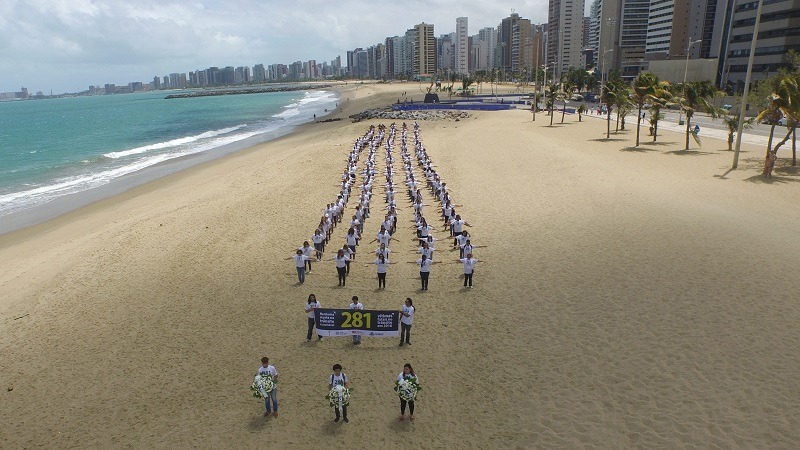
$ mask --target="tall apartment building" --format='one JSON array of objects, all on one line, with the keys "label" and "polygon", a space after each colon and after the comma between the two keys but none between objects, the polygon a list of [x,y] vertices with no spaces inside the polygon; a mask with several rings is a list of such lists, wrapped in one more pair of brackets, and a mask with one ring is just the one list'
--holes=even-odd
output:
[{"label": "tall apartment building", "polygon": [[590,21],[588,37],[588,41],[584,43],[584,48],[592,49],[593,56],[592,65],[598,68],[599,64],[598,55],[600,51],[599,44],[601,17],[602,0],[593,0],[590,6],[590,10],[589,21]]},{"label": "tall apartment building", "polygon": [[532,45],[531,38],[531,23],[529,19],[523,19],[516,13],[512,13],[509,17],[503,19],[498,27],[498,41],[495,48],[497,65],[503,68],[508,72],[515,73],[519,72],[523,67],[531,67],[532,61],[525,59],[526,53],[523,47],[528,45]]},{"label": "tall apartment building", "polygon": [[495,50],[497,43],[497,32],[495,28],[487,27],[480,30],[476,35],[472,36],[471,66],[473,71],[486,71],[494,68]]},{"label": "tall apartment building", "polygon": [[[762,8],[751,80],[756,81],[765,78],[786,63],[785,54],[790,50],[800,51],[800,0],[765,0]],[[743,89],[750,50],[750,43],[753,38],[757,1],[738,2],[733,9],[729,27],[729,39],[724,56],[722,83],[730,82],[737,91]]]},{"label": "tall apartment building", "polygon": [[455,53],[455,73],[462,75],[469,75],[469,46],[468,23],[468,17],[460,17],[456,19],[456,26],[454,47]]},{"label": "tall apartment building", "polygon": [[556,77],[566,72],[571,67],[582,67],[581,56],[581,51],[583,47],[584,34],[583,15],[585,4],[585,0],[549,0],[548,17],[548,46],[547,50],[548,60],[554,62]]},{"label": "tall apartment building", "polygon": [[437,41],[437,68],[443,72],[451,71],[455,71],[456,67],[456,54],[455,47],[456,33],[442,34]]},{"label": "tall apartment building", "polygon": [[434,37],[434,25],[423,23],[414,26],[413,31],[412,52],[412,76],[416,77],[423,76],[432,75],[436,73],[436,41]]}]

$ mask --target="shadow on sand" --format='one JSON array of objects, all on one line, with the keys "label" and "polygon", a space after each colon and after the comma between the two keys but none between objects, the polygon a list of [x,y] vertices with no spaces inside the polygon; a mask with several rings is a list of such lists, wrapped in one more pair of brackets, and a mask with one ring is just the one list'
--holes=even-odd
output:
[{"label": "shadow on sand", "polygon": [[665,153],[668,154],[672,154],[680,156],[697,156],[710,155],[715,153],[693,150],[674,150],[676,151],[670,151]]}]

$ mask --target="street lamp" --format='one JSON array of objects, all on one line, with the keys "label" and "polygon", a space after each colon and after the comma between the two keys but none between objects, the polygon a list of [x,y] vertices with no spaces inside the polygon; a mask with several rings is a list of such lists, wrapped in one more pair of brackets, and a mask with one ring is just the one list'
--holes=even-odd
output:
[{"label": "street lamp", "polygon": [[[702,42],[702,39],[698,40],[692,40],[691,36],[686,50],[686,56],[685,71],[684,75],[683,84],[684,98],[686,94],[686,86],[688,71],[688,63],[690,54],[690,50],[693,45],[697,43]],[[679,120],[678,124],[681,125],[683,124],[682,115],[682,107],[679,111]]]},{"label": "street lamp", "polygon": [[606,54],[610,52],[613,52],[614,48],[610,48],[612,49],[605,50],[602,56],[601,63],[601,97],[602,95],[605,82],[605,76],[604,65]]}]

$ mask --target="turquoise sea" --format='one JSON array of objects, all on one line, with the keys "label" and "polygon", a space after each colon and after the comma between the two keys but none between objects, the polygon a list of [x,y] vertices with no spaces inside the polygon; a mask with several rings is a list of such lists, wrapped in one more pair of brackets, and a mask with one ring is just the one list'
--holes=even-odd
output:
[{"label": "turquoise sea", "polygon": [[0,102],[0,222],[6,216],[34,208],[42,208],[58,199],[99,188],[141,171],[179,159],[192,159],[186,155],[212,156],[216,152],[223,155],[221,149],[235,147],[237,143],[268,140],[272,136],[284,134],[296,126],[335,108],[336,92],[320,90],[302,91],[217,96],[167,100],[165,91],[115,95],[7,102]]}]

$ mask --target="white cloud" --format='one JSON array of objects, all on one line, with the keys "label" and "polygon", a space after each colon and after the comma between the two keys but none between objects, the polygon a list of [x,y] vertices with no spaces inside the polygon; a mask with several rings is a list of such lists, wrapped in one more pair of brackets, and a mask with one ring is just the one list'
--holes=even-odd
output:
[{"label": "white cloud", "polygon": [[289,63],[298,60],[328,61],[356,47],[366,47],[384,41],[385,37],[404,34],[405,30],[420,22],[434,23],[437,35],[454,31],[456,17],[468,16],[471,35],[484,26],[494,27],[515,8],[517,13],[538,23],[547,20],[547,0],[525,0],[516,2],[467,0],[462,2],[440,0],[372,1],[341,0],[332,2],[319,0],[241,0],[237,1],[211,0],[191,2],[175,0],[4,0],[0,4],[0,70],[5,75],[0,82],[0,91],[16,90],[22,84],[33,90],[75,91],[85,89],[89,84],[106,83],[124,84],[130,81],[150,81],[153,76],[214,66]]}]

